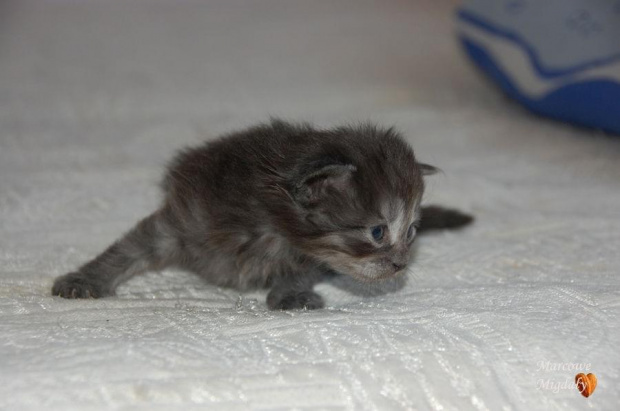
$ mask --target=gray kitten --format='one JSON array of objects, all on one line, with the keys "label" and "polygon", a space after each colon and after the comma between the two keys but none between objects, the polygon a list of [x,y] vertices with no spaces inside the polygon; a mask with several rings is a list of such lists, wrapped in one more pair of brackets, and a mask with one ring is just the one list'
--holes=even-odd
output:
[{"label": "gray kitten", "polygon": [[270,124],[263,124],[181,152],[171,163],[162,184],[164,199],[158,210],[144,219],[100,255],[80,268],[56,279],[51,294],[68,298],[98,298],[112,295],[119,284],[144,271],[174,266],[196,273],[215,285],[242,289],[270,287],[267,302],[270,309],[321,308],[324,300],[311,289],[325,273],[343,273],[364,281],[380,280],[402,273],[409,262],[416,233],[427,229],[461,227],[473,219],[460,212],[439,207],[420,207],[424,188],[423,176],[437,171],[434,167],[417,162],[409,145],[392,129],[384,130],[371,125],[320,130],[306,124],[296,125],[273,119]]}]

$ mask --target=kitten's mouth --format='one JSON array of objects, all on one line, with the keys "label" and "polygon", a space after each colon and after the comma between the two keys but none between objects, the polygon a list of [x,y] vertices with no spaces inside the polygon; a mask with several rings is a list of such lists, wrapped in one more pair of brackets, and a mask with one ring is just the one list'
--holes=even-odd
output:
[{"label": "kitten's mouth", "polygon": [[379,262],[372,260],[368,260],[364,262],[356,261],[351,261],[351,258],[342,258],[343,256],[350,257],[348,254],[341,252],[335,254],[332,249],[332,253],[325,255],[323,261],[335,271],[339,272],[355,279],[361,282],[368,283],[379,282],[391,279],[403,275],[406,271],[406,266],[401,265],[399,266],[386,265],[385,262]]}]

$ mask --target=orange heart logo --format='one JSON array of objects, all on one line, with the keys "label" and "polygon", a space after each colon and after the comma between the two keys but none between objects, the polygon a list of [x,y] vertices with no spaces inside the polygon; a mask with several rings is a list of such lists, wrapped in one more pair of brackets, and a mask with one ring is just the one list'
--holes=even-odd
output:
[{"label": "orange heart logo", "polygon": [[597,385],[597,380],[596,376],[592,373],[586,374],[582,373],[578,373],[575,378],[575,383],[579,391],[583,396],[587,398],[594,392]]}]

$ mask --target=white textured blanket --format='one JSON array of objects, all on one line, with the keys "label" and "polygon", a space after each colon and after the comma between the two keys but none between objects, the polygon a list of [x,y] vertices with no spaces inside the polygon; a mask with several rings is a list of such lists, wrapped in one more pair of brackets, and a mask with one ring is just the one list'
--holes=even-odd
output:
[{"label": "white textured blanket", "polygon": [[[459,53],[452,30],[453,4],[428,0],[415,2],[322,1],[49,1],[15,0],[0,3],[0,409],[265,409],[308,408],[337,409],[614,409],[620,402],[620,276],[620,140],[528,116],[478,76]],[[341,279],[318,286],[329,308],[314,312],[269,312],[262,293],[244,294],[207,285],[189,274],[171,271],[145,275],[122,286],[117,297],[100,300],[65,300],[48,295],[53,279],[92,257],[158,205],[157,183],[164,164],[177,148],[262,120],[272,114],[327,125],[367,119],[397,127],[408,136],[419,158],[445,170],[430,180],[427,199],[475,213],[476,224],[460,232],[430,234],[420,239],[417,259],[406,282],[369,289]],[[571,384],[578,369],[597,374],[599,384],[591,397],[583,398]]]}]

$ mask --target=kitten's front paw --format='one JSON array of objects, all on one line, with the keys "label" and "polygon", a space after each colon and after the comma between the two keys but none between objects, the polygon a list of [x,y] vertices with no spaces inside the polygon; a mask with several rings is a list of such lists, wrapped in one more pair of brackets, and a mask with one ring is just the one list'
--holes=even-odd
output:
[{"label": "kitten's front paw", "polygon": [[311,291],[304,291],[302,292],[293,292],[285,294],[275,295],[274,293],[270,293],[267,298],[267,303],[270,309],[275,310],[305,309],[309,310],[323,308],[324,304],[323,298],[318,294]]},{"label": "kitten's front paw", "polygon": [[108,292],[104,291],[103,287],[84,274],[79,272],[71,272],[56,279],[52,288],[52,295],[61,297],[74,299],[79,298],[99,298],[111,294]]}]

